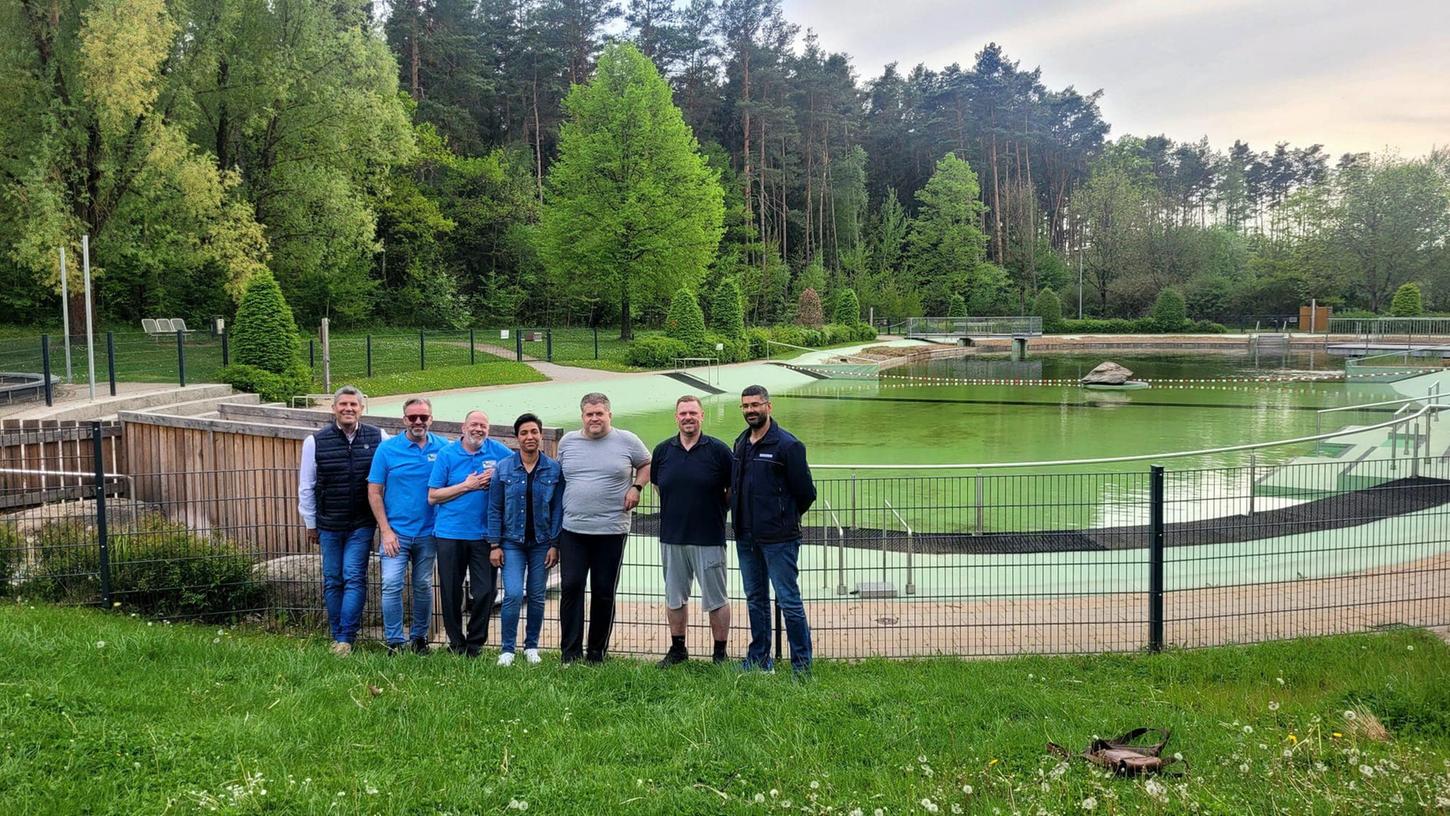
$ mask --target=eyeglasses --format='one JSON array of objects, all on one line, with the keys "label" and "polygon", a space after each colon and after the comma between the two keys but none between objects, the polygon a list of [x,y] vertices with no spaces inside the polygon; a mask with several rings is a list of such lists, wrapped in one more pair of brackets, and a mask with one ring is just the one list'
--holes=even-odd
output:
[{"label": "eyeglasses", "polygon": [[430,419],[430,415],[405,415],[404,420],[409,423],[422,423],[426,422]]}]

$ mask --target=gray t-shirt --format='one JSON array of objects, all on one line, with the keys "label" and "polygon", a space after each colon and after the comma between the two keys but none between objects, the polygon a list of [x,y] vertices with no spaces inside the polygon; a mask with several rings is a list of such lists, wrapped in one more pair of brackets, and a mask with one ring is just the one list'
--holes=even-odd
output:
[{"label": "gray t-shirt", "polygon": [[635,470],[650,462],[650,453],[638,436],[628,431],[614,428],[602,438],[590,439],[578,431],[570,431],[560,440],[557,450],[557,458],[561,465],[565,482],[563,501],[563,528],[570,532],[592,535],[627,534],[631,528],[630,514],[624,510],[625,496],[631,485]]}]

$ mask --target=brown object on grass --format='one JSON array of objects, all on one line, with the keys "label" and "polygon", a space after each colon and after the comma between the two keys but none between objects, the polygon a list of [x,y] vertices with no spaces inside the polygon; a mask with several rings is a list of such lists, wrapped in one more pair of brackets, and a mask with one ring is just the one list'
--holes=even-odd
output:
[{"label": "brown object on grass", "polygon": [[[1121,776],[1134,776],[1160,772],[1168,765],[1176,761],[1173,757],[1164,758],[1160,754],[1171,736],[1171,732],[1159,729],[1138,728],[1111,740],[1095,739],[1086,751],[1078,755]],[[1148,733],[1160,734],[1162,738],[1158,743],[1147,745],[1134,744],[1136,740]],[[1049,752],[1069,760],[1072,755],[1062,746],[1049,742],[1047,746]]]}]

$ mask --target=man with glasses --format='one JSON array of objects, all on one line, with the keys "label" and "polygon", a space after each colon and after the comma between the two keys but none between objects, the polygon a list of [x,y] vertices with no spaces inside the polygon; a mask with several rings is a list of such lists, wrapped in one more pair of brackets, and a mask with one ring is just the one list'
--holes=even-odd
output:
[{"label": "man with glasses", "polygon": [[388,436],[378,428],[360,423],[363,396],[355,386],[345,385],[336,390],[332,402],[333,421],[304,440],[299,468],[298,507],[307,530],[307,540],[321,551],[324,600],[333,642],[332,652],[341,657],[351,653],[365,604],[367,568],[376,523],[369,504],[367,478],[377,448]]},{"label": "man with glasses", "polygon": [[[428,640],[433,594],[432,579],[437,550],[434,538],[434,509],[427,499],[429,477],[440,452],[448,443],[444,438],[431,432],[431,401],[415,396],[404,403],[405,434],[384,441],[374,456],[368,478],[368,498],[380,532],[381,601],[385,640],[389,654],[396,654],[407,646],[419,654],[429,654]],[[407,640],[404,636],[403,591],[407,569],[411,568],[412,621]]]},{"label": "man with glasses", "polygon": [[741,576],[752,636],[742,668],[770,670],[772,664],[770,652],[772,631],[769,589],[773,584],[791,649],[792,668],[798,673],[809,672],[812,659],[811,636],[799,587],[798,558],[801,541],[801,517],[815,501],[816,493],[803,444],[772,419],[769,393],[763,386],[753,385],[743,389],[740,406],[748,428],[735,439],[730,499]]},{"label": "man with glasses", "polygon": [[[435,532],[443,623],[452,653],[478,657],[487,638],[488,625],[496,592],[496,570],[489,561],[490,549],[486,540],[489,491],[496,463],[512,453],[506,446],[489,437],[489,418],[482,410],[472,410],[464,417],[462,439],[445,446],[439,453],[428,482],[428,501],[436,507]],[[466,571],[471,599],[466,633],[462,624],[463,582]]]}]

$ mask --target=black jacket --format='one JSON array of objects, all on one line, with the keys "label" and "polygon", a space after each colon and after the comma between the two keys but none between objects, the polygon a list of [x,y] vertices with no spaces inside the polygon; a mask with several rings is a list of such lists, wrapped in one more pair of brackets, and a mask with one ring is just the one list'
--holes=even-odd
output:
[{"label": "black jacket", "polygon": [[[750,428],[741,433],[734,442],[730,500],[735,534],[738,539],[745,535],[758,544],[773,544],[801,539],[800,519],[815,501],[817,495],[808,464],[805,445],[772,419],[770,428],[752,450],[749,442]],[[742,523],[747,524],[749,529],[742,529]]]}]

